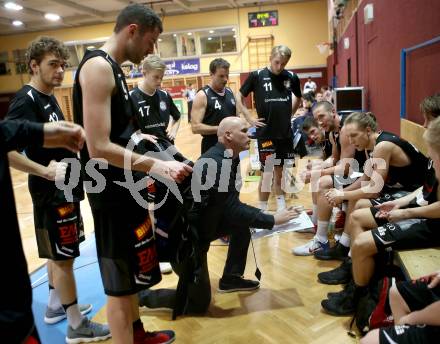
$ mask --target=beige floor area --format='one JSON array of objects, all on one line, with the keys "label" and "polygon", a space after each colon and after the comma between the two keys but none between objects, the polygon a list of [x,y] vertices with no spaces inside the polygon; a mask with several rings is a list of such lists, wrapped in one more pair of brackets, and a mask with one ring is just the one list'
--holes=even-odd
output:
[{"label": "beige floor area", "polygon": [[[146,330],[173,329],[177,335],[176,343],[226,344],[231,343],[352,343],[357,341],[347,336],[347,330],[350,319],[346,317],[333,317],[322,312],[320,302],[326,296],[327,292],[340,290],[340,286],[327,286],[317,282],[317,273],[336,267],[339,263],[319,261],[311,257],[296,257],[291,254],[291,248],[304,243],[311,238],[312,234],[287,233],[253,241],[259,267],[262,273],[261,287],[258,291],[224,294],[217,293],[216,289],[222,272],[228,248],[215,241],[209,252],[209,265],[213,299],[207,315],[202,317],[183,316],[175,321],[171,321],[171,313],[166,311],[155,311],[141,308],[141,315]],[[30,272],[46,262],[38,257],[33,226],[32,205],[27,189],[27,178],[25,174],[12,170],[14,188],[22,237]],[[200,136],[192,134],[188,123],[182,122],[176,142],[182,153],[191,159],[197,159],[200,151]],[[307,187],[293,197],[288,197],[288,204],[301,204],[308,208],[312,207],[310,194]],[[87,233],[93,232],[93,222],[88,204],[83,201],[82,209]],[[174,287],[177,283],[177,277],[173,275],[164,275],[163,280],[157,287]],[[253,255],[250,249],[245,276],[251,279],[255,270]],[[257,204],[257,191],[242,195],[242,200],[253,205]],[[105,306],[94,318],[99,321],[106,322]],[[274,210],[274,203],[271,199],[270,209]]]}]

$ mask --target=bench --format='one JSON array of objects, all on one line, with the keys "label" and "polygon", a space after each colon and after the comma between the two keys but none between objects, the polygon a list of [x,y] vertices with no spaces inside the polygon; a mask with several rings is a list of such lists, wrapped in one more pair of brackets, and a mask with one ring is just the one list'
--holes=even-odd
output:
[{"label": "bench", "polygon": [[401,267],[403,272],[408,280],[416,279],[429,274],[435,271],[440,270],[440,247],[435,248],[421,249],[397,251],[396,257],[397,261]]}]

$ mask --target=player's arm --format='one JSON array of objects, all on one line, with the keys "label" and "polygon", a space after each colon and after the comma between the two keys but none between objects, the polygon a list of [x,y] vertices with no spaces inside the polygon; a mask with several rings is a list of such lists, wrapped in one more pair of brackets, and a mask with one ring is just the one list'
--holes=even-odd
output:
[{"label": "player's arm", "polygon": [[177,108],[170,94],[168,94],[170,107],[170,121],[166,130],[168,137],[170,140],[174,140],[177,135],[177,132],[179,128],[181,119],[181,115],[179,110]]},{"label": "player's arm", "polygon": [[22,154],[21,154],[16,151],[12,151],[8,153],[9,165],[14,168],[23,172],[27,173],[44,178],[48,180],[54,181],[58,171],[58,178],[63,179],[66,172],[67,164],[62,162],[51,161],[47,167],[43,165],[33,161]]},{"label": "player's arm", "polygon": [[216,134],[217,132],[218,126],[213,126],[202,123],[204,118],[207,106],[207,97],[205,93],[201,90],[196,95],[193,101],[191,113],[191,129],[194,134],[209,135]]},{"label": "player's arm", "polygon": [[[91,158],[98,159],[104,159],[110,164],[121,168],[132,169],[139,171],[146,172],[150,171],[154,167],[159,175],[177,180],[183,179],[191,170],[188,166],[175,162],[163,162],[128,151],[123,147],[111,142],[110,138],[111,126],[111,97],[115,87],[115,83],[111,67],[107,61],[100,57],[96,57],[89,60],[84,64],[80,73],[79,81],[81,85],[83,98],[83,119],[88,151]],[[130,154],[129,166],[125,166],[125,155]]]},{"label": "player's arm", "polygon": [[344,188],[344,194],[343,199],[348,200],[355,200],[363,198],[374,198],[378,196],[383,187],[388,174],[392,148],[393,143],[383,142],[374,147],[373,153],[374,161],[368,159],[364,169],[364,176],[367,176],[368,181],[364,181],[365,178],[362,178],[361,187],[355,190],[346,191]]}]

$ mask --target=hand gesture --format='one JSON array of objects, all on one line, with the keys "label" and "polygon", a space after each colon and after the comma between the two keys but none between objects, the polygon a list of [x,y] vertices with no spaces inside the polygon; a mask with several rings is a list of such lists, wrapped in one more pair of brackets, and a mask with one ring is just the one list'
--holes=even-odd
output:
[{"label": "hand gesture", "polygon": [[192,168],[189,166],[183,163],[175,161],[164,161],[156,160],[149,172],[153,177],[157,176],[166,179],[175,181],[179,183],[192,172]]},{"label": "hand gesture", "polygon": [[54,160],[52,160],[46,168],[45,178],[48,180],[53,181],[64,181],[68,164],[64,162],[58,162]]},{"label": "hand gesture", "polygon": [[285,208],[279,211],[274,214],[275,225],[278,225],[283,224],[289,221],[294,218],[298,217],[300,213],[299,209],[298,207],[290,206],[292,207]]},{"label": "hand gesture", "polygon": [[326,198],[329,203],[330,204],[334,207],[342,203],[344,199],[343,196],[344,196],[344,192],[341,190],[340,190],[333,188],[334,189],[330,189],[325,195]]},{"label": "hand gesture", "polygon": [[45,123],[43,128],[44,132],[44,147],[49,148],[53,148],[57,147],[61,148],[65,148],[75,153],[81,150],[85,141],[85,135],[84,131],[82,127],[76,124],[70,122],[62,121],[54,122]]}]

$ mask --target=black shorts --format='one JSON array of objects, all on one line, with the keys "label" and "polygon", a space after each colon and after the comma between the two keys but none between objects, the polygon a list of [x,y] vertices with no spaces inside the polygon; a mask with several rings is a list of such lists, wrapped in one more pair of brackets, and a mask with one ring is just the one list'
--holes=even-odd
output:
[{"label": "black shorts", "polygon": [[390,344],[394,343],[401,344],[415,344],[413,343],[422,344],[435,344],[439,342],[440,334],[440,326],[413,325],[397,325],[393,326],[379,329],[379,344]]},{"label": "black shorts", "polygon": [[94,222],[98,261],[105,293],[111,296],[118,296],[131,295],[157,284],[161,279],[159,263],[150,220],[147,210],[135,204],[131,206],[113,207],[94,209],[92,206],[92,211]]},{"label": "black shorts", "polygon": [[289,160],[294,161],[294,148],[292,139],[257,139],[259,156],[260,166],[261,164],[261,170],[264,171],[265,162],[268,157],[274,155],[274,159],[281,159],[281,162],[279,164],[275,164],[275,166],[284,166],[285,162]]},{"label": "black shorts", "polygon": [[396,286],[400,294],[407,304],[411,312],[416,311],[423,309],[431,304],[435,302],[440,301],[440,287],[439,285],[433,288],[428,288],[429,281],[427,281],[422,278],[417,280],[397,282]]},{"label": "black shorts", "polygon": [[36,237],[39,255],[40,258],[45,258],[53,260],[68,260],[80,256],[79,245],[85,239],[83,223],[79,203],[66,203],[56,206],[38,206],[34,205],[34,218]]},{"label": "black shorts", "polygon": [[407,249],[426,248],[436,246],[440,244],[440,230],[439,232],[440,221],[436,220],[418,219],[409,219],[393,223],[386,223],[382,226],[376,228],[371,231],[377,248],[379,252],[386,251]]}]

